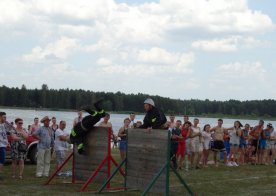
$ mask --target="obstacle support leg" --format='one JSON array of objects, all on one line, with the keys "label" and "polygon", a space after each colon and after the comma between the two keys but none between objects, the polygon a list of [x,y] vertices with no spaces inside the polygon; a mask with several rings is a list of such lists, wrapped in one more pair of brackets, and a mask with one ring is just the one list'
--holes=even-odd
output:
[{"label": "obstacle support leg", "polygon": [[[62,164],[62,165],[58,167],[54,173],[50,176],[45,184],[46,185],[48,185],[53,179],[56,175],[66,164],[71,158],[71,157],[75,157],[73,155],[74,152],[72,152]],[[74,182],[74,178],[72,175],[72,182]],[[72,174],[73,176],[73,171]]]}]

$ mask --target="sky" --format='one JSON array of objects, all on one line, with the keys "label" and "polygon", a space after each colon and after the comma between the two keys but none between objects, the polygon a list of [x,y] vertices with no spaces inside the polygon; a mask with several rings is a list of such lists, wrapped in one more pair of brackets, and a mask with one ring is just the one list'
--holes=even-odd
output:
[{"label": "sky", "polygon": [[0,0],[0,85],[11,87],[21,87],[23,83],[28,88],[41,88],[42,84],[47,84],[49,88],[54,89],[66,88],[73,89],[80,89],[105,92],[142,93],[167,97],[175,99],[244,100],[276,99],[276,0],[268,0],[147,0],[31,0],[27,1],[19,0]]}]

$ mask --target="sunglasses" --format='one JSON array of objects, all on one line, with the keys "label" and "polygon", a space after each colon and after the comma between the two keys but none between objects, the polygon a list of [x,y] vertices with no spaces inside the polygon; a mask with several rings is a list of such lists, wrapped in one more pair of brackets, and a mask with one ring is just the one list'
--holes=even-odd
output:
[{"label": "sunglasses", "polygon": [[19,125],[22,125],[24,123],[22,122],[18,122]]}]

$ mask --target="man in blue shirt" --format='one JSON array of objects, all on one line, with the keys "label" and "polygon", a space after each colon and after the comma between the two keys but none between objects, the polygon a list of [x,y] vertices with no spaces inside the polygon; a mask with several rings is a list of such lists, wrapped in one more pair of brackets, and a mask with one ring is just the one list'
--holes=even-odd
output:
[{"label": "man in blue shirt", "polygon": [[53,148],[54,144],[54,136],[52,130],[49,126],[51,119],[47,116],[45,116],[45,117],[41,119],[41,123],[45,124],[36,131],[33,134],[39,141],[37,145],[38,152],[37,155],[37,160],[36,177],[41,177],[43,176],[48,177],[49,175],[50,166],[51,156],[51,148]]}]

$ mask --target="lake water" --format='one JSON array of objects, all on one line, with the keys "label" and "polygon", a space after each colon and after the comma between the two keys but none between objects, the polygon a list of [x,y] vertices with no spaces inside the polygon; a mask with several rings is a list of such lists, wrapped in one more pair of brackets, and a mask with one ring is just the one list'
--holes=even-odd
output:
[{"label": "lake water", "polygon": [[[14,121],[15,118],[19,117],[23,119],[24,121],[24,126],[26,129],[28,125],[33,123],[33,120],[36,116],[40,119],[47,115],[51,118],[51,117],[55,116],[57,119],[57,123],[61,120],[65,120],[67,123],[66,131],[67,129],[68,133],[71,129],[73,124],[73,119],[77,117],[77,113],[75,112],[59,111],[50,111],[32,110],[12,109],[0,108],[0,111],[3,111],[7,113],[7,119],[9,122]],[[114,114],[110,113],[110,122],[112,123],[114,132],[117,133],[119,129],[123,124],[123,120],[129,115],[125,114]],[[206,124],[211,124],[209,125],[213,126],[217,125],[217,118],[203,118],[199,117],[200,123],[200,127],[202,127]],[[240,119],[223,119],[224,121],[223,127],[232,127],[235,120],[239,120]],[[254,126],[258,124],[258,120],[248,120],[244,119],[239,121],[243,124],[248,123],[251,125],[249,126]],[[136,121],[140,120],[141,121],[143,120],[144,116],[145,115],[136,115]],[[276,125],[276,121],[265,121],[265,124],[269,123],[268,122],[272,123],[275,128]],[[183,117],[179,116],[176,116],[177,121],[178,119],[183,121]],[[190,117],[191,122],[192,121],[194,117]],[[87,115],[85,112],[83,116]]]}]

